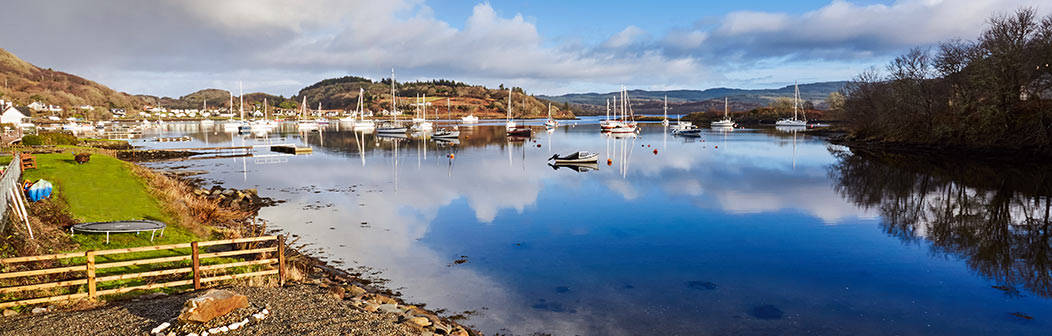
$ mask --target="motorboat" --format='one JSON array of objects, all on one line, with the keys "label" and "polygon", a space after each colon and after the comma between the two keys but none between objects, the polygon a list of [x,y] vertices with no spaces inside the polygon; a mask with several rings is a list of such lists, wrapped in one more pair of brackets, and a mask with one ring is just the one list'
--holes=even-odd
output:
[{"label": "motorboat", "polygon": [[584,151],[579,151],[573,153],[561,156],[556,154],[547,160],[552,161],[553,159],[556,164],[574,163],[583,163],[598,162],[599,153],[595,153]]}]

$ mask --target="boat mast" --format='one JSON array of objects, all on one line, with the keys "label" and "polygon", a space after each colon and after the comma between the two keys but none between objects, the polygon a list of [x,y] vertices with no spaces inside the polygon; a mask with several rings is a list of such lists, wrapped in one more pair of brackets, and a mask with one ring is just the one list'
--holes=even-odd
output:
[{"label": "boat mast", "polygon": [[264,109],[264,121],[268,120],[268,114],[267,103],[267,99],[265,96],[263,105]]},{"label": "boat mast", "polygon": [[667,94],[664,98],[664,119],[667,120],[667,108],[668,110],[667,103]]},{"label": "boat mast", "polygon": [[511,88],[508,89],[509,93],[508,101],[507,116],[507,121],[511,121],[512,100],[512,92]]},{"label": "boat mast", "polygon": [[240,117],[242,121],[244,121],[243,98],[243,84],[240,80],[239,83],[239,98],[240,102],[239,107]]},{"label": "boat mast", "polygon": [[423,119],[426,123],[426,93],[422,96],[421,104],[423,112]]},{"label": "boat mast", "polygon": [[797,119],[798,111],[798,105],[799,96],[798,85],[795,81],[794,84],[794,120],[799,120]]},{"label": "boat mast", "polygon": [[232,108],[233,108],[232,92],[230,92],[228,110],[229,115],[230,113],[230,120],[233,120],[232,116],[233,116]]},{"label": "boat mast", "polygon": [[609,121],[610,117],[610,98],[606,99],[606,120]]},{"label": "boat mast", "polygon": [[725,97],[725,119],[729,119],[729,110],[728,99],[729,98]]},{"label": "boat mast", "polygon": [[305,119],[306,117],[307,109],[306,98],[304,94],[304,96],[301,105],[301,119]]},{"label": "boat mast", "polygon": [[394,122],[397,122],[397,112],[396,103],[397,99],[395,93],[395,71],[393,67],[392,69],[391,85],[392,101],[392,113]]},{"label": "boat mast", "polygon": [[550,120],[552,119],[551,112],[551,102],[549,102],[548,107],[548,119]]}]

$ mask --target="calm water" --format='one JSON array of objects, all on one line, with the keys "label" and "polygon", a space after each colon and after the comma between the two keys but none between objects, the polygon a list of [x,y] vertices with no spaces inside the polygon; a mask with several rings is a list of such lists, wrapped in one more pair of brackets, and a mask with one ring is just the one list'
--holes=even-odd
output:
[{"label": "calm water", "polygon": [[[231,187],[259,189],[261,195],[288,201],[260,212],[262,217],[314,247],[315,252],[350,269],[368,267],[410,300],[450,312],[474,311],[468,322],[487,333],[621,335],[662,334],[1047,334],[1052,326],[1052,226],[1048,222],[1048,180],[1021,172],[957,165],[924,164],[921,160],[861,155],[812,137],[772,129],[712,131],[699,140],[667,136],[659,125],[647,125],[639,137],[613,138],[600,135],[593,119],[547,133],[537,127],[533,140],[509,142],[497,125],[465,128],[458,146],[418,140],[384,140],[331,128],[303,134],[294,132],[244,137],[191,125],[172,125],[160,135],[192,135],[194,143],[135,143],[153,147],[279,143],[309,144],[315,148],[311,156],[261,156],[160,163],[153,166],[210,170],[205,179]],[[601,152],[599,170],[584,172],[547,166],[548,156],[579,150]]]}]

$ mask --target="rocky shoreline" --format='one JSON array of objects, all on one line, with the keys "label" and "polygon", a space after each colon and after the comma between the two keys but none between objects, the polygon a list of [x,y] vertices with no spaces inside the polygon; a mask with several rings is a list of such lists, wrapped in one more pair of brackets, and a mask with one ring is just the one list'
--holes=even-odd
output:
[{"label": "rocky shoreline", "polygon": [[[408,334],[436,335],[481,336],[480,332],[462,325],[450,318],[440,317],[437,313],[406,303],[398,297],[398,293],[384,287],[374,285],[373,281],[361,278],[359,274],[347,271],[288,246],[286,256],[294,262],[305,276],[305,282],[325,291],[325,295],[344,302],[353,308],[369,314],[376,314],[385,318],[394,317],[393,322],[399,325],[405,325],[415,332]],[[278,205],[284,201],[259,196],[257,189],[246,189],[224,188],[215,184],[209,188],[198,187],[199,182],[191,177],[197,173],[180,174],[168,171],[162,173],[193,188],[196,196],[218,201],[221,206],[242,211],[248,215],[244,220],[252,225],[261,225],[253,219],[262,207]],[[379,330],[368,334],[385,334]],[[272,230],[272,234],[281,234]],[[267,229],[260,226],[259,230]]]}]

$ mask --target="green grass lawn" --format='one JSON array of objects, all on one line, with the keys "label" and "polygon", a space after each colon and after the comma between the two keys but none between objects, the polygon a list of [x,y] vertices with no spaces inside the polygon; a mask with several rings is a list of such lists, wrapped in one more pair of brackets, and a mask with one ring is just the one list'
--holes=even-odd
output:
[{"label": "green grass lawn", "polygon": [[[37,169],[28,169],[23,174],[23,179],[35,181],[41,178],[50,181],[55,187],[51,197],[61,197],[74,218],[81,222],[86,222],[147,219],[170,223],[170,218],[164,211],[160,203],[148,190],[144,181],[130,169],[127,163],[106,155],[94,154],[87,164],[76,164],[71,153],[37,155]],[[176,225],[170,225],[165,229],[163,237],[156,237],[151,244],[149,232],[138,234],[129,233],[111,234],[110,243],[105,244],[105,234],[76,234],[73,239],[81,245],[81,250],[95,250],[188,242],[201,239],[188,230]]]}]

